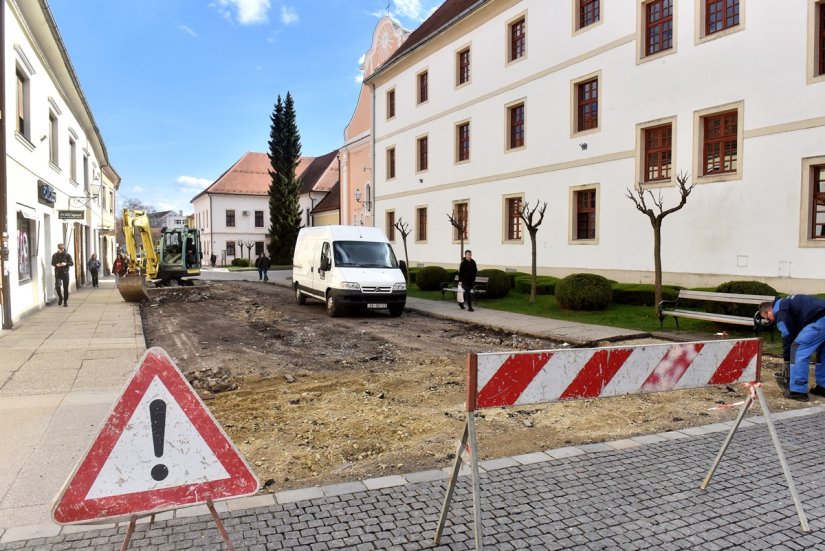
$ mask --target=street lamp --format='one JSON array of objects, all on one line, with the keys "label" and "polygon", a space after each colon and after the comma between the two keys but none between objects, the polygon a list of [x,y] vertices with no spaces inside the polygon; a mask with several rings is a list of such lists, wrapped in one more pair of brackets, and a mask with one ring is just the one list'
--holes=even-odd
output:
[{"label": "street lamp", "polygon": [[101,182],[97,184],[93,184],[89,186],[89,189],[84,196],[75,196],[69,197],[70,206],[73,202],[75,206],[88,206],[91,200],[97,200],[100,193],[103,187]]},{"label": "street lamp", "polygon": [[371,211],[372,202],[369,196],[369,191],[364,201],[361,201],[362,194],[360,189],[356,188],[355,192],[355,196],[356,202],[364,206],[367,212]]}]

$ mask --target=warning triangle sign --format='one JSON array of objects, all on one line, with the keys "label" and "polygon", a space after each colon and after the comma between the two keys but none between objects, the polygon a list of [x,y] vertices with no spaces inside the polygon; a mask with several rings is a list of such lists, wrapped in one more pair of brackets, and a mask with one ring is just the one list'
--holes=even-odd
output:
[{"label": "warning triangle sign", "polygon": [[51,515],[58,524],[67,524],[114,519],[146,514],[209,501],[254,494],[260,488],[258,479],[172,360],[163,349],[155,347],[146,352],[85,456],[79,463],[56,499]]}]

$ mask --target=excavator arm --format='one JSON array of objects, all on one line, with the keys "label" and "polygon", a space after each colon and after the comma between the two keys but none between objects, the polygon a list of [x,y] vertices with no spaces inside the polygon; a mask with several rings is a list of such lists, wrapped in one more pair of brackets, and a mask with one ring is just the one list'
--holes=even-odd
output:
[{"label": "excavator arm", "polygon": [[[137,274],[143,271],[147,277],[152,278],[158,277],[159,261],[152,239],[149,219],[145,211],[123,209],[123,226],[129,263],[128,274]],[[145,262],[142,267],[138,261],[136,245],[136,236],[141,240]]]}]

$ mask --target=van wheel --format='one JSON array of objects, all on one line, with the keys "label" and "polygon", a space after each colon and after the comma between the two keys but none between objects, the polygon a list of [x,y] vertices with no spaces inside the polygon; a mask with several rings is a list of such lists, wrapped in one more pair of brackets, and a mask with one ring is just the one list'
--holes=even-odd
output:
[{"label": "van wheel", "polygon": [[333,296],[331,294],[327,296],[326,304],[327,314],[331,317],[335,317],[339,316],[341,312],[341,308],[337,304]]},{"label": "van wheel", "polygon": [[299,305],[303,305],[306,303],[306,299],[305,295],[301,292],[299,288],[296,285],[295,291],[295,295],[296,303]]},{"label": "van wheel", "polygon": [[397,317],[402,314],[404,310],[405,304],[389,304],[389,312],[392,317]]}]

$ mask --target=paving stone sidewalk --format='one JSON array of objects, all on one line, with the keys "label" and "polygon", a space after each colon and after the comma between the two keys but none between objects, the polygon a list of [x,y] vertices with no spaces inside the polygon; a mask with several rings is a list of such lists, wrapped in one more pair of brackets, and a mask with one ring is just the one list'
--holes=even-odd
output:
[{"label": "paving stone sidewalk", "polygon": [[[783,550],[824,549],[825,481],[821,445],[825,424],[825,407],[774,414],[778,432],[812,531],[803,534],[763,417],[749,417],[737,433],[707,491],[697,489],[721,445],[728,427],[723,423],[681,431],[482,462],[481,487],[485,548],[493,550],[619,549],[624,550]],[[287,492],[274,496],[256,496],[248,508],[222,507],[222,516],[237,550],[280,550],[321,551],[329,549],[374,550],[474,550],[470,478],[461,477],[440,547],[432,547],[432,538],[446,486],[443,471],[433,471],[401,480],[341,485]],[[180,517],[138,526],[129,548],[161,551],[191,549],[225,549],[209,515]],[[95,531],[65,530],[60,536],[0,544],[0,551],[20,550],[119,549],[127,529],[123,526]]]}]

